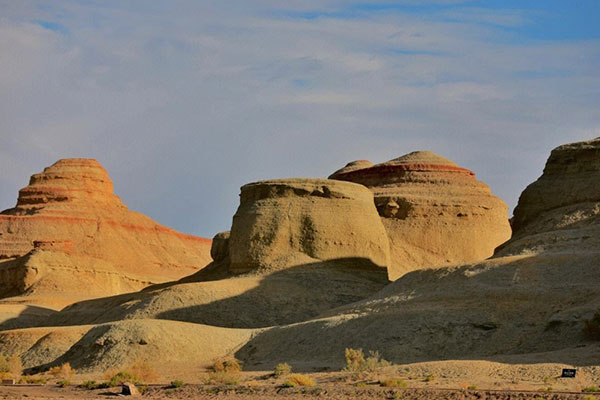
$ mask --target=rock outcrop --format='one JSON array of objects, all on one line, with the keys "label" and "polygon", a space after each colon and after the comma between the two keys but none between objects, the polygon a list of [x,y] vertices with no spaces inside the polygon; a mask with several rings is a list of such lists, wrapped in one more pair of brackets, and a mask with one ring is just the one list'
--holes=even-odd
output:
[{"label": "rock outcrop", "polygon": [[513,236],[510,241],[500,246],[497,252],[497,256],[515,254],[569,251],[578,250],[584,252],[600,248],[600,173],[600,138],[588,141],[568,144],[560,146],[553,150],[547,162],[541,177],[525,189],[521,195],[512,220]]},{"label": "rock outcrop", "polygon": [[234,328],[258,328],[304,321],[330,309],[363,299],[375,293],[388,283],[386,267],[389,261],[388,239],[373,202],[373,195],[366,187],[352,183],[321,179],[286,179],[252,183],[241,187],[240,205],[233,219],[231,231],[219,233],[214,237],[211,252],[214,262],[195,274],[175,283],[158,285],[136,293],[76,303],[44,323],[56,325],[86,324],[145,318],[168,319]]},{"label": "rock outcrop", "polygon": [[[379,350],[389,361],[405,363],[447,359],[494,360],[510,363],[532,363],[555,362],[580,366],[597,364],[598,351],[597,342],[586,336],[585,324],[600,308],[600,191],[600,139],[560,146],[553,151],[542,176],[524,191],[515,210],[515,237],[502,246],[494,257],[480,262],[457,266],[449,266],[410,272],[370,298],[332,311],[317,320],[273,329],[258,336],[236,355],[245,362],[246,368],[266,369],[279,362],[300,363],[309,358],[315,365],[327,365],[333,368],[343,365],[343,351],[347,347]],[[306,338],[320,338],[311,342]]]},{"label": "rock outcrop", "polygon": [[60,307],[76,300],[138,290],[151,284],[177,279],[195,272],[210,261],[210,240],[180,233],[157,223],[142,214],[130,211],[113,192],[113,184],[107,173],[95,159],[63,159],[32,177],[28,186],[20,190],[16,207],[0,212],[0,284],[3,296],[26,294],[31,297],[44,298]]},{"label": "rock outcrop", "polygon": [[431,152],[418,151],[384,163],[373,165],[367,161],[355,161],[332,174],[329,178],[362,184],[372,190],[377,208],[389,237],[391,254],[390,278],[394,280],[406,273],[421,268],[481,260],[492,255],[495,248],[511,237],[506,204],[491,193],[489,187],[476,179],[473,172]]},{"label": "rock outcrop", "polygon": [[264,269],[275,270],[317,261],[338,260],[352,260],[355,265],[361,264],[366,267],[387,268],[389,261],[389,246],[385,231],[378,217],[371,192],[362,186],[350,183],[319,179],[287,179],[256,182],[241,187],[240,205],[234,217],[229,240],[230,270],[236,273]]}]

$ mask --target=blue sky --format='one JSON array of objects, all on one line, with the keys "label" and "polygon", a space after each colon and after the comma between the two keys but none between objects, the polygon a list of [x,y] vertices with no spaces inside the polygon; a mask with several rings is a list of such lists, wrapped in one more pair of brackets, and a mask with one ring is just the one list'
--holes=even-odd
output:
[{"label": "blue sky", "polygon": [[27,1],[0,0],[0,186],[0,210],[14,205],[18,189],[26,185],[29,176],[62,157],[91,157],[103,162],[115,183],[116,192],[130,207],[178,230],[208,236],[229,228],[241,185],[254,180],[293,176],[322,177],[356,158],[382,162],[415,150],[432,150],[473,171],[513,208],[523,188],[539,176],[550,150],[559,144],[600,136],[600,30],[598,1],[519,0],[469,1],[444,0],[359,2],[338,0],[170,1]]}]

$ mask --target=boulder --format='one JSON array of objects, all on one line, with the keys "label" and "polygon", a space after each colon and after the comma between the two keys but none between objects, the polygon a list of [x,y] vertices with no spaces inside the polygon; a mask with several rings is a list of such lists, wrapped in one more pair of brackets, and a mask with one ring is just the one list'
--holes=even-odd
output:
[{"label": "boulder", "polygon": [[391,254],[390,278],[395,279],[411,271],[428,267],[481,260],[492,255],[496,247],[508,239],[511,232],[507,214],[508,208],[502,200],[492,194],[488,186],[476,179],[475,173],[429,151],[417,151],[387,162],[375,165],[363,160],[350,163],[330,176],[331,179],[353,182],[366,186],[373,192],[375,204],[389,237]]}]

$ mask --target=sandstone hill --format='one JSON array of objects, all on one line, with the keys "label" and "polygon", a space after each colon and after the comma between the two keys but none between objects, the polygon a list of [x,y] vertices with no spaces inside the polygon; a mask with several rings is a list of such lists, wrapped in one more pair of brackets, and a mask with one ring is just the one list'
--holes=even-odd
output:
[{"label": "sandstone hill", "polygon": [[113,184],[107,173],[95,159],[63,159],[31,177],[29,185],[20,190],[16,206],[0,213],[0,296],[26,296],[19,300],[14,298],[3,301],[5,308],[11,303],[22,302],[58,308],[78,300],[134,291],[152,284],[177,279],[195,272],[210,261],[210,240],[180,233],[157,223],[142,214],[130,211],[113,192]]},{"label": "sandstone hill", "polygon": [[150,287],[140,292],[76,303],[46,321],[46,325],[96,324],[129,319],[155,318],[190,322],[233,328],[253,328],[287,324],[306,320],[330,309],[366,298],[379,290],[388,282],[386,269],[389,258],[388,242],[385,231],[374,206],[372,193],[365,187],[351,183],[320,179],[287,179],[252,183],[241,187],[240,205],[234,217],[231,231],[215,235],[211,252],[215,261],[204,269],[179,281]]},{"label": "sandstone hill", "polygon": [[421,268],[482,260],[492,255],[495,248],[510,238],[510,231],[506,204],[491,193],[489,187],[475,178],[475,174],[447,159],[427,151],[417,151],[383,163],[375,165],[365,160],[353,161],[333,174],[328,178],[359,183],[371,189],[374,194],[376,206],[389,237],[392,260],[389,275],[393,281],[408,272]]},{"label": "sandstone hill", "polygon": [[[342,367],[345,347],[379,350],[384,358],[398,364],[459,359],[462,370],[471,375],[478,368],[501,368],[489,361],[519,365],[544,365],[544,371],[552,371],[554,363],[583,366],[597,364],[600,348],[584,334],[583,324],[600,308],[600,196],[586,189],[600,182],[600,139],[558,147],[552,154],[541,178],[525,190],[515,211],[515,236],[489,260],[411,271],[388,285],[384,270],[387,252],[382,227],[364,231],[361,226],[382,224],[371,196],[366,202],[368,190],[352,183],[323,180],[291,180],[262,182],[246,186],[230,232],[216,235],[212,248],[213,264],[179,281],[155,285],[140,292],[81,302],[47,318],[39,327],[0,331],[0,354],[19,354],[29,371],[41,370],[67,361],[82,372],[101,374],[107,367],[119,368],[141,358],[165,376],[184,368],[204,369],[216,355],[234,355],[243,361],[245,370],[271,370],[278,362],[288,362],[298,371]],[[336,258],[330,249],[341,246],[344,258]],[[232,245],[243,237],[248,246]],[[348,217],[357,213],[364,215],[353,221]],[[541,198],[552,192],[552,201]]]},{"label": "sandstone hill", "polygon": [[[600,307],[600,193],[597,188],[600,178],[600,138],[589,141],[561,146],[553,151],[541,177],[524,191],[515,210],[515,236],[500,248],[495,257],[478,263],[442,267],[408,273],[370,298],[324,314],[321,318],[294,325],[274,328],[258,336],[238,352],[238,356],[257,369],[268,367],[283,360],[298,365],[340,366],[344,360],[341,355],[346,347],[380,350],[386,358],[399,363],[455,359],[480,359],[516,363],[559,362],[577,365],[597,365],[598,345],[585,335],[584,324]],[[308,343],[308,337],[320,339]]]}]

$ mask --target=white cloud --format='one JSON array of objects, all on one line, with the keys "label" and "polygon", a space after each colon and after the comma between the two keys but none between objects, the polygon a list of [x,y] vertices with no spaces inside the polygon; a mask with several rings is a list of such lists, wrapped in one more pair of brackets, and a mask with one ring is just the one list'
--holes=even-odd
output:
[{"label": "white cloud", "polygon": [[[334,14],[345,7],[344,1],[306,2],[176,1],[168,6],[149,2],[119,3],[64,1],[40,8],[33,2],[0,0],[5,11],[0,21],[0,125],[0,208],[13,205],[17,189],[26,184],[26,177],[63,156],[97,157],[108,169],[122,198],[132,207],[178,229],[208,235],[227,228],[236,207],[239,186],[251,180],[289,176],[325,176],[352,159],[368,158],[377,163],[417,149],[431,149],[473,170],[513,207],[522,188],[538,176],[551,148],[562,143],[599,135],[597,110],[600,87],[600,47],[598,41],[507,43],[503,30],[496,31],[494,25],[512,26],[528,22],[526,14],[507,11],[494,15],[479,9],[455,8],[450,21],[408,13],[379,11],[354,17],[291,18],[285,11],[306,12],[320,10]],[[42,28],[35,20],[54,21],[69,30],[67,34]]]}]

